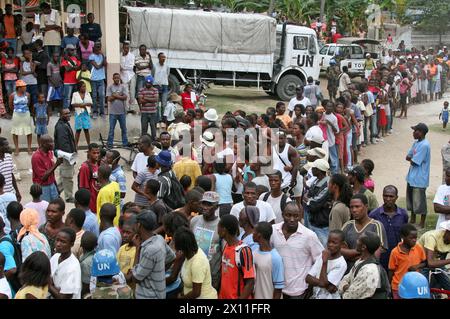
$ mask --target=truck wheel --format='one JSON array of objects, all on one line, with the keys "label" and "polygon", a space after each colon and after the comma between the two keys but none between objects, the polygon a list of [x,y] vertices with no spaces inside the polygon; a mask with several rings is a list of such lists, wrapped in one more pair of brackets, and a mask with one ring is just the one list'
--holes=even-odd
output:
[{"label": "truck wheel", "polygon": [[298,76],[290,74],[285,76],[281,78],[277,85],[276,90],[276,92],[279,98],[284,101],[289,101],[296,93],[296,88],[301,85],[303,85],[302,81]]},{"label": "truck wheel", "polygon": [[180,93],[180,83],[178,79],[175,75],[171,74],[170,74],[168,78],[169,86],[169,95],[174,92],[178,94]]}]

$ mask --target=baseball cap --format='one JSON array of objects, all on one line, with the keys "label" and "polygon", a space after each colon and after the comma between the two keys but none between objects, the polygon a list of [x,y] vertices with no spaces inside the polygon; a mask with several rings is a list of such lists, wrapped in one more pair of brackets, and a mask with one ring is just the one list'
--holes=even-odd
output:
[{"label": "baseball cap", "polygon": [[173,163],[172,161],[171,152],[167,150],[163,150],[157,155],[155,159],[157,163],[164,167],[171,167]]},{"label": "baseball cap", "polygon": [[204,202],[214,203],[218,203],[220,199],[219,194],[215,192],[209,191],[204,193],[201,201]]},{"label": "baseball cap", "polygon": [[321,159],[325,158],[326,154],[325,150],[321,148],[316,147],[316,148],[308,150],[307,153],[308,155],[318,157],[320,159]]},{"label": "baseball cap", "polygon": [[446,220],[448,221],[441,222],[439,225],[439,228],[442,229],[447,230],[445,231],[450,231],[450,220]]},{"label": "baseball cap", "polygon": [[149,75],[145,78],[145,82],[148,83],[153,84],[154,80],[153,76],[151,75]]},{"label": "baseball cap", "polygon": [[424,133],[425,134],[427,134],[429,130],[427,125],[423,123],[418,123],[417,125],[410,127],[414,130],[418,130]]},{"label": "baseball cap", "polygon": [[320,171],[327,172],[330,168],[329,163],[323,159],[319,159],[312,163],[312,168],[316,168],[320,170]]}]

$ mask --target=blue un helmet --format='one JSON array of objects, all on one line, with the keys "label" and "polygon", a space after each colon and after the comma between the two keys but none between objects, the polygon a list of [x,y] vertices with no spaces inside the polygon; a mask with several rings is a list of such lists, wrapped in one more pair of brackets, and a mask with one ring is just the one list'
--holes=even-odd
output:
[{"label": "blue un helmet", "polygon": [[400,298],[405,299],[431,299],[428,281],[425,276],[418,272],[407,272],[403,277],[399,285],[399,289],[398,291]]},{"label": "blue un helmet", "polygon": [[335,59],[333,59],[335,58],[331,59],[329,63],[331,67],[332,66],[337,64],[337,63]]},{"label": "blue un helmet", "polygon": [[153,84],[154,80],[153,76],[151,75],[149,75],[145,77],[145,83]]},{"label": "blue un helmet", "polygon": [[114,276],[120,273],[120,268],[115,255],[113,252],[107,249],[103,249],[94,254],[93,260],[92,269],[91,275],[95,277]]}]

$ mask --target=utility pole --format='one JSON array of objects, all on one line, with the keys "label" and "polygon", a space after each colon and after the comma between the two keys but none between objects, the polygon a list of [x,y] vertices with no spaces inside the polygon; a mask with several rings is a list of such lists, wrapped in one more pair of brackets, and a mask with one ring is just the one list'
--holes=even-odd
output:
[{"label": "utility pole", "polygon": [[275,0],[270,0],[269,8],[268,11],[268,15],[271,16],[272,16],[274,10],[275,4]]},{"label": "utility pole", "polygon": [[323,24],[324,21],[323,20],[324,17],[325,3],[326,0],[319,0],[321,1],[320,8],[320,20]]}]

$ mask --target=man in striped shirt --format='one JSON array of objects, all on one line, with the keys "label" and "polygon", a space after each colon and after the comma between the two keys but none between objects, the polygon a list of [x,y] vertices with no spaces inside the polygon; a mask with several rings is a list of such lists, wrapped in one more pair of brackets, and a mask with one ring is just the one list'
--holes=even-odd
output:
[{"label": "man in striped shirt", "polygon": [[148,126],[150,123],[151,131],[152,140],[156,140],[156,127],[158,120],[157,106],[159,101],[159,96],[158,89],[153,86],[154,78],[149,74],[145,79],[145,87],[141,89],[138,94],[138,99],[141,115],[141,129],[142,135],[147,134],[148,130]]},{"label": "man in striped shirt", "polygon": [[5,181],[4,192],[7,193],[15,193],[17,201],[21,202],[21,195],[17,185],[15,177],[13,173],[13,162],[10,149],[9,144],[6,138],[0,136],[0,173],[5,177]]}]

